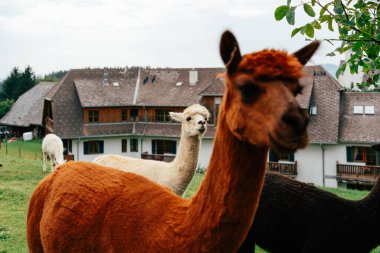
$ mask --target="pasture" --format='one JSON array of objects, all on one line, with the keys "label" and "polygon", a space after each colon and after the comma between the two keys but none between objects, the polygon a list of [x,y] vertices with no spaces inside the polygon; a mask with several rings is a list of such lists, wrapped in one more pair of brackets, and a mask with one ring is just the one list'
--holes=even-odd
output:
[{"label": "pasture", "polygon": [[[17,142],[7,144],[7,150],[4,143],[1,144],[0,155],[0,192],[0,253],[22,253],[27,252],[26,239],[26,216],[29,199],[35,187],[42,178],[49,173],[42,172],[41,140],[27,142]],[[343,197],[351,199],[358,199],[362,198],[368,194],[368,192],[325,188],[325,189],[333,192]],[[186,198],[192,196],[196,191],[205,174],[197,174],[185,194]],[[380,246],[376,249],[371,253],[380,252]],[[257,252],[265,252],[259,248]]]}]

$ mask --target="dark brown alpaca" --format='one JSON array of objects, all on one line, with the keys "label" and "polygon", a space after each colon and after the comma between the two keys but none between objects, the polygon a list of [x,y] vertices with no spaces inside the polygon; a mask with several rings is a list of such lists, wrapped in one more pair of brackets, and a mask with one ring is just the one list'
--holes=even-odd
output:
[{"label": "dark brown alpaca", "polygon": [[[297,52],[294,56],[281,51],[267,50],[241,57],[237,41],[230,32],[225,32],[222,37],[220,46],[221,56],[226,65],[226,89],[221,108],[214,148],[206,177],[195,196],[189,200],[183,199],[166,189],[140,176],[110,169],[92,163],[80,162],[70,162],[61,166],[53,173],[47,176],[35,189],[29,205],[27,225],[28,248],[31,253],[40,252],[224,252],[235,252],[243,241],[252,223],[260,194],[265,172],[268,148],[291,152],[308,144],[306,128],[308,118],[300,109],[294,97],[300,88],[298,79],[301,75],[302,65],[312,56],[319,43],[313,43]],[[266,73],[266,69],[273,71]]]},{"label": "dark brown alpaca", "polygon": [[[350,201],[331,193],[298,181],[273,173],[267,173],[260,201],[255,220],[244,243],[238,252],[254,252],[255,243],[271,252],[307,252],[318,253],[322,252],[343,253],[350,252],[361,253],[368,252],[380,244],[380,181],[378,180],[375,186],[366,198],[358,201]],[[380,145],[372,146],[380,152]]]}]

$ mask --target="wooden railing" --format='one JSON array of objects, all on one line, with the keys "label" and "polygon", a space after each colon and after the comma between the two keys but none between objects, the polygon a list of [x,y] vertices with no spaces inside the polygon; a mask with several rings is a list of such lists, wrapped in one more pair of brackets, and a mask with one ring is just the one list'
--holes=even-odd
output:
[{"label": "wooden railing", "polygon": [[380,175],[380,166],[361,165],[345,164],[341,164],[337,162],[337,179],[352,180],[375,181]]},{"label": "wooden railing", "polygon": [[174,160],[175,159],[175,155],[168,155],[152,154],[144,153],[142,154],[141,155],[141,159],[154,160],[159,161],[170,162]]},{"label": "wooden railing", "polygon": [[288,175],[292,177],[298,176],[297,175],[297,161],[293,162],[268,162],[268,171],[274,172],[278,172],[282,174]]}]

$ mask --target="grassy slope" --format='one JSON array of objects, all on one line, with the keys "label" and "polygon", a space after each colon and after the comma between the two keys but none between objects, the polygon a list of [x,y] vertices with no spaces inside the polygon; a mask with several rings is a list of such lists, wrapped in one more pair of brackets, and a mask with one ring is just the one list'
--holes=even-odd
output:
[{"label": "grassy slope", "polygon": [[[0,168],[0,253],[19,253],[27,252],[25,229],[26,225],[26,214],[30,196],[35,187],[38,183],[47,173],[42,173],[41,150],[41,141],[35,141],[26,143],[19,142],[8,144],[8,155],[5,155],[5,147],[3,142],[0,152],[0,164],[3,164]],[[349,191],[338,189],[326,189],[346,198],[355,199],[360,199],[369,192]],[[184,196],[188,198],[195,193],[204,177],[204,174],[196,174],[196,175]],[[255,252],[266,253],[261,248]],[[19,147],[21,147],[21,158],[19,158]],[[380,252],[380,249],[372,252]]]}]

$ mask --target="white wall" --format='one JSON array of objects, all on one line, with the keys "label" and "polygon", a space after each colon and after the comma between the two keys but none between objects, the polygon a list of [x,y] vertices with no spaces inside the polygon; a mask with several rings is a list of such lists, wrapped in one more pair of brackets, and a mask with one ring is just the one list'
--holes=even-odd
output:
[{"label": "white wall", "polygon": [[[80,139],[78,144],[78,139],[72,139],[72,152],[75,156],[75,160],[86,161],[93,161],[97,156],[104,155],[102,154],[84,154],[84,142],[91,140],[104,140],[104,154],[116,154],[137,158],[141,158],[141,153],[146,152],[150,154],[152,153],[152,140],[162,139],[173,140],[177,142],[177,150],[178,152],[180,138],[174,138],[152,137],[143,137],[142,143],[140,137],[132,137],[128,136],[128,137],[101,138],[91,139]],[[213,139],[203,139],[201,144],[201,148],[198,162],[199,166],[205,168],[208,166],[211,155]],[[130,138],[138,138],[138,152],[130,152]],[[121,152],[121,139],[128,139],[127,144],[127,152]]]},{"label": "white wall", "polygon": [[322,166],[322,150],[319,144],[309,144],[305,149],[299,150],[295,153],[295,159],[297,162],[297,166],[298,174],[296,179],[302,182],[308,183],[312,183],[319,186],[323,185]]}]

